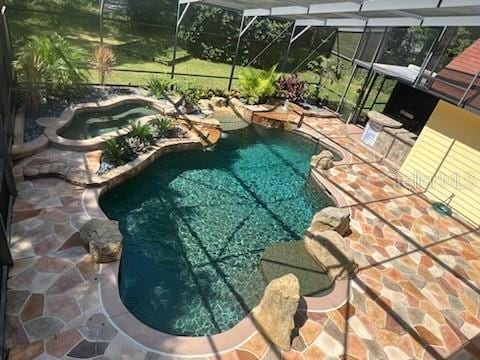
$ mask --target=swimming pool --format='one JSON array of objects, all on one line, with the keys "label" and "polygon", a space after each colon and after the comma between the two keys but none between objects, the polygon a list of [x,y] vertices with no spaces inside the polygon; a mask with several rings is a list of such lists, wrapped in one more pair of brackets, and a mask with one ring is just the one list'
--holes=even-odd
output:
[{"label": "swimming pool", "polygon": [[87,111],[76,114],[66,128],[60,131],[60,135],[65,138],[75,140],[89,139],[124,127],[136,121],[142,117],[159,114],[159,111],[149,104],[137,101],[118,105],[108,109],[104,109],[97,111]]},{"label": "swimming pool", "polygon": [[135,178],[106,193],[101,199],[101,205],[108,218],[119,220],[124,239],[124,246],[119,275],[120,296],[129,311],[141,321],[152,328],[174,335],[203,336],[222,332],[234,326],[261,300],[265,286],[258,265],[263,251],[271,243],[301,239],[315,212],[331,204],[330,198],[310,183],[308,177],[310,157],[322,149],[300,136],[278,130],[267,130],[253,124],[247,128],[230,132],[212,151],[167,154]]}]

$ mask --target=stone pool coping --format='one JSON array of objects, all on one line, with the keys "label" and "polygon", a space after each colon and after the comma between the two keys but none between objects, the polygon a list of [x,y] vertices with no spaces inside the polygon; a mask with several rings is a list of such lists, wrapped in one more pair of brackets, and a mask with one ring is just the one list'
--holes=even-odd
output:
[{"label": "stone pool coping", "polygon": [[12,145],[12,150],[11,154],[14,161],[20,160],[28,157],[34,154],[42,151],[48,148],[48,144],[49,140],[45,135],[41,135],[35,139],[31,141]]},{"label": "stone pool coping", "polygon": [[[44,133],[52,145],[57,148],[78,151],[90,151],[100,149],[107,140],[128,134],[131,130],[131,126],[127,126],[117,130],[111,131],[102,135],[88,139],[80,140],[69,139],[62,136],[58,133],[70,125],[75,115],[80,113],[87,112],[111,109],[119,105],[137,102],[150,105],[159,111],[160,115],[176,115],[176,108],[171,103],[166,100],[158,100],[153,98],[136,95],[125,95],[123,96],[118,96],[102,101],[84,103],[73,105],[65,109],[59,117],[43,117],[36,120],[37,124],[45,128]],[[139,118],[140,123],[144,124],[153,119],[157,115],[152,115]]]},{"label": "stone pool coping", "polygon": [[[350,282],[350,301],[335,311],[305,314],[308,318],[290,352],[284,352],[267,343],[260,334],[255,335],[234,350],[211,356],[177,356],[157,353],[125,335],[105,312],[102,304],[97,280],[102,280],[99,266],[90,266],[81,286],[88,285],[93,289],[85,295],[93,310],[81,309],[81,317],[60,330],[44,331],[39,340],[24,338],[15,330],[26,325],[19,311],[10,312],[8,347],[10,356],[17,358],[66,358],[75,343],[82,347],[105,339],[107,349],[102,357],[108,358],[192,360],[275,359],[312,359],[346,357],[424,358],[434,355],[458,359],[468,357],[474,358],[478,351],[478,332],[477,309],[470,304],[478,304],[478,295],[470,290],[478,281],[475,264],[471,260],[477,254],[478,234],[447,217],[442,217],[431,212],[429,203],[418,194],[398,189],[390,193],[389,168],[377,163],[379,159],[358,142],[358,131],[343,132],[344,123],[338,119],[316,123],[317,119],[307,119],[301,129],[317,138],[326,136],[352,152],[354,158],[351,164],[311,175],[324,175],[338,185],[344,196],[354,195],[352,235],[348,238],[361,269],[356,279]],[[35,270],[33,283],[19,287],[19,281],[24,282],[25,265],[37,263],[36,257],[30,258],[28,247],[49,244],[49,237],[37,244],[38,229],[25,229],[22,220],[39,221],[50,229],[49,233],[63,244],[70,246],[69,232],[55,233],[53,226],[72,230],[88,219],[83,203],[88,204],[91,197],[83,194],[101,190],[100,188],[80,189],[52,179],[44,181],[29,181],[19,186],[20,200],[16,203],[14,232],[17,250],[19,245],[26,246],[15,258],[21,260],[9,280],[9,289],[26,289],[31,296],[38,292],[38,284],[45,288],[45,270]],[[103,316],[106,322],[94,325],[94,329],[101,330],[100,325],[116,329],[117,336],[104,338],[97,334],[91,338],[82,332],[92,313]],[[71,262],[79,268],[91,263],[82,248],[82,259],[71,260],[70,255],[54,251],[36,252],[42,261],[54,256]],[[56,215],[55,204],[51,203],[36,217],[31,209],[44,208],[43,200],[37,196],[38,189],[49,193],[51,198],[58,196],[66,208]],[[365,176],[381,176],[383,181],[366,186],[367,193],[356,197],[355,183],[365,187]],[[48,322],[51,311],[42,304],[33,309],[39,309],[39,324]],[[450,296],[461,299],[465,310],[461,311],[447,304]],[[424,282],[425,286],[413,295],[409,286],[413,278]],[[406,296],[421,303],[406,311],[402,300]],[[430,315],[424,320],[410,320],[410,314],[415,315],[418,309]],[[383,253],[388,244],[402,252],[402,257],[398,258],[395,253]],[[461,273],[441,267],[446,257],[453,269],[460,269]],[[25,304],[9,292],[10,304]],[[76,299],[77,287],[63,293]],[[53,150],[51,159],[61,158],[62,151]],[[426,246],[408,252],[412,243]],[[34,160],[50,159],[50,153],[43,154]],[[392,291],[392,281],[402,287]],[[380,234],[371,226],[372,222],[379,226]],[[93,206],[91,216],[99,216]],[[79,223],[76,215],[81,213],[83,218]],[[64,214],[75,212],[63,221]],[[88,278],[91,272],[95,273],[94,279]],[[56,298],[45,295],[45,300]],[[437,298],[439,287],[442,296]],[[456,285],[454,289],[444,284]],[[429,248],[427,255],[422,251]],[[372,246],[365,249],[365,243]],[[348,181],[341,180],[347,175]]]},{"label": "stone pool coping", "polygon": [[[120,262],[104,264],[100,267],[101,279],[99,286],[101,303],[104,310],[118,330],[122,332],[147,349],[152,349],[158,352],[172,356],[209,356],[230,351],[240,346],[259,333],[252,318],[251,313],[229,330],[216,335],[199,337],[176,336],[156,330],[144,324],[128,311],[120,297],[118,283],[119,268]],[[64,176],[69,182],[86,187],[82,197],[81,204],[87,214],[94,218],[107,218],[99,204],[99,199],[104,192],[122,183],[136,175],[165,153],[173,151],[182,151],[204,148],[199,138],[162,140],[151,152],[141,155],[133,161],[120,167],[115,168],[103,175],[89,173],[81,174],[72,173]],[[349,294],[347,279],[333,283],[331,292],[325,296],[316,298],[305,296],[299,306],[299,310],[311,313],[323,313],[337,309],[347,302]],[[335,164],[350,162],[351,158],[348,153],[326,138],[313,136],[307,132],[297,131],[291,131],[340,154],[343,158]],[[344,204],[342,195],[331,188],[323,181],[317,179],[316,183],[328,192],[340,207]],[[105,108],[105,103],[115,106],[119,103],[119,98],[114,98],[108,101],[95,104],[94,109]],[[47,129],[57,132],[62,126],[68,126],[65,121]],[[76,107],[82,109],[92,109],[90,102]],[[67,109],[66,113],[71,121],[73,114],[72,110]],[[129,96],[122,99],[144,99],[137,96]],[[43,123],[48,123],[54,121],[49,118]],[[115,136],[119,135],[117,130]]]},{"label": "stone pool coping", "polygon": [[[120,261],[106,264],[102,264],[100,269],[101,279],[99,284],[101,303],[105,311],[118,330],[122,332],[144,347],[167,355],[186,356],[209,356],[230,351],[240,346],[259,333],[252,318],[251,313],[230,329],[216,335],[197,337],[171,335],[152,328],[138,320],[126,307],[120,298],[118,280]],[[338,309],[346,303],[349,295],[348,280],[336,281],[331,292],[324,297],[303,297],[299,307],[300,311],[312,313],[321,313]],[[99,200],[103,193],[107,191],[107,187],[99,189],[88,189],[84,193],[82,200],[83,207],[92,218],[108,218],[103,212],[99,204]]]},{"label": "stone pool coping", "polygon": [[[212,356],[230,351],[244,344],[259,332],[250,313],[233,327],[226,331],[215,335],[198,337],[182,336],[173,335],[156,330],[143,323],[128,310],[122,301],[119,292],[118,280],[120,262],[102,264],[100,271],[101,275],[101,280],[99,285],[101,302],[106,313],[119,330],[144,347],[171,356]],[[338,280],[332,286],[332,291],[321,297],[303,297],[299,305],[299,311],[313,313],[322,313],[338,309],[346,303],[349,297],[348,280]],[[113,186],[120,184],[127,179],[122,177],[120,181],[98,188],[87,189],[84,193],[82,200],[82,204],[86,212],[93,218],[108,218],[103,212],[99,203],[101,195]],[[343,195],[318,174],[312,170],[311,175],[314,179],[316,184],[328,193],[338,206],[348,206]],[[343,158],[335,164],[350,162],[352,158],[343,150],[332,144],[325,144],[326,147],[341,154]],[[294,132],[312,141],[322,143],[323,139],[318,139],[306,133],[300,132]]]},{"label": "stone pool coping", "polygon": [[[229,330],[215,335],[198,337],[176,336],[159,331],[147,326],[130,313],[121,300],[118,289],[118,280],[119,262],[102,265],[101,270],[102,280],[100,286],[100,293],[102,306],[116,327],[138,343],[148,348],[164,354],[182,356],[209,356],[232,350],[240,346],[258,333],[251,313]],[[337,309],[347,302],[348,282],[347,280],[337,282],[333,290],[329,295],[319,298],[304,297],[305,303],[299,307],[299,311],[318,312],[325,312]]]}]

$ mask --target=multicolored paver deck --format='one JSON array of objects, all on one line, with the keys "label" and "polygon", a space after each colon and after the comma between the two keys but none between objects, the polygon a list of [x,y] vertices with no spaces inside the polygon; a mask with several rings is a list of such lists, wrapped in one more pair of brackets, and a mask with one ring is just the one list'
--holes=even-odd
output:
[{"label": "multicolored paver deck", "polygon": [[[285,353],[272,346],[258,332],[237,347],[222,353],[198,356],[194,360],[319,359],[480,359],[480,234],[457,219],[437,215],[420,192],[402,187],[396,179],[395,171],[357,141],[360,130],[333,118],[306,118],[300,130],[341,150],[348,156],[331,170],[316,174],[352,211],[352,234],[347,238],[360,268],[357,278],[349,281],[347,302],[339,308],[323,312],[302,312],[298,314],[299,334],[294,338],[292,351]],[[12,247],[15,263],[8,282],[7,341],[10,359],[80,359],[187,359],[155,351],[139,344],[121,331],[107,315],[99,291],[99,284],[103,281],[100,267],[92,263],[78,239],[78,228],[93,215],[86,210],[95,206],[88,190],[54,178],[17,182],[19,192],[14,209]],[[55,157],[55,161],[68,161],[71,167],[74,155],[52,150],[36,158]]]}]

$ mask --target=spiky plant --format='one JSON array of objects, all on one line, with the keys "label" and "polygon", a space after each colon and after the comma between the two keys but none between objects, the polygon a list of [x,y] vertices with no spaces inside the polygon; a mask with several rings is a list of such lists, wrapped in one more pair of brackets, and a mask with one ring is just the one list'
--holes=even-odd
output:
[{"label": "spiky plant", "polygon": [[122,138],[117,139],[110,139],[106,141],[103,147],[103,155],[105,160],[114,166],[118,166],[122,165],[131,160],[134,156],[133,152],[128,143]]},{"label": "spiky plant", "polygon": [[138,138],[142,143],[146,145],[150,145],[152,143],[153,139],[153,133],[152,129],[149,124],[141,124],[140,122],[136,122],[136,123],[131,124],[131,130],[129,134],[128,133],[128,137],[133,138]]},{"label": "spiky plant", "polygon": [[33,41],[29,41],[18,51],[16,59],[14,63],[14,68],[17,74],[18,79],[22,87],[24,100],[26,105],[36,111],[40,103],[41,99],[42,79],[44,78],[45,68],[40,54]]},{"label": "spiky plant", "polygon": [[84,71],[87,67],[88,61],[87,53],[81,48],[74,46],[61,36],[57,34],[54,34],[49,37],[52,48],[51,66],[49,71],[50,75],[50,79],[54,91],[64,92],[87,80],[86,75]]},{"label": "spiky plant", "polygon": [[46,90],[48,94],[64,94],[73,88],[77,84],[86,80],[83,70],[86,66],[86,56],[83,50],[72,45],[59,35],[54,33],[48,36],[31,36],[27,40],[20,48],[17,52],[14,62],[14,67],[17,77],[19,83],[24,92],[24,99],[27,105],[37,107],[41,97],[41,91]]},{"label": "spiky plant", "polygon": [[104,86],[108,75],[111,73],[113,68],[116,63],[116,57],[111,47],[103,45],[99,45],[94,48],[92,59],[91,62],[94,69],[98,72],[100,80],[100,85]]},{"label": "spiky plant", "polygon": [[240,87],[242,96],[245,97],[249,104],[257,104],[265,101],[270,97],[274,95],[276,91],[276,83],[279,77],[279,76],[276,72],[277,65],[275,65],[268,70],[256,70],[251,68],[243,69],[239,74]]},{"label": "spiky plant", "polygon": [[191,110],[197,106],[200,99],[200,91],[196,86],[191,83],[188,82],[178,87],[177,91],[181,97],[183,103],[186,108],[191,109]]},{"label": "spiky plant", "polygon": [[154,136],[157,138],[165,138],[169,136],[172,131],[174,127],[174,123],[172,119],[170,117],[164,116],[157,116],[151,121],[151,125],[154,131]]},{"label": "spiky plant", "polygon": [[125,141],[129,148],[136,154],[140,154],[144,153],[148,151],[150,147],[150,143],[145,142],[145,141],[138,137],[136,137],[128,136]]},{"label": "spiky plant", "polygon": [[151,94],[157,98],[161,99],[173,92],[176,88],[176,83],[174,80],[157,77],[153,77],[148,81],[147,87]]}]

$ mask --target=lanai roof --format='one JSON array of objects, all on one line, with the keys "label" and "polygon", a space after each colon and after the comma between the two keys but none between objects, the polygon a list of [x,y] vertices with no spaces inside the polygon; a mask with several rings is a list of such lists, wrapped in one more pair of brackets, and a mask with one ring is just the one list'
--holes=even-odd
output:
[{"label": "lanai roof", "polygon": [[247,16],[269,16],[282,17],[298,21],[299,25],[306,24],[312,26],[356,27],[361,26],[474,26],[480,26],[480,0],[347,0],[179,0],[180,4],[193,3],[201,3],[233,9],[240,11]]}]

